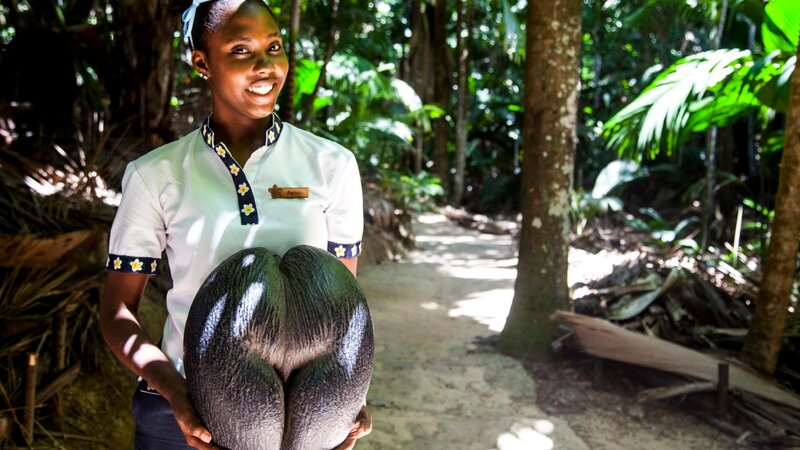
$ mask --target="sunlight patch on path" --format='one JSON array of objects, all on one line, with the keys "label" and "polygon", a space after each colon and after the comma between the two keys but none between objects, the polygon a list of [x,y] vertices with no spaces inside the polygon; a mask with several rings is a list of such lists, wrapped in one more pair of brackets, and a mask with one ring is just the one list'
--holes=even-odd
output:
[{"label": "sunlight patch on path", "polygon": [[505,324],[513,296],[513,289],[495,289],[486,291],[477,292],[473,294],[467,299],[456,302],[456,307],[451,309],[448,314],[451,317],[456,317],[467,316],[486,326],[491,330],[495,332],[501,332]]},{"label": "sunlight patch on path", "polygon": [[555,448],[555,442],[548,435],[553,433],[555,426],[550,420],[537,420],[531,425],[515,423],[508,432],[502,434],[497,438],[497,450],[550,450]]}]

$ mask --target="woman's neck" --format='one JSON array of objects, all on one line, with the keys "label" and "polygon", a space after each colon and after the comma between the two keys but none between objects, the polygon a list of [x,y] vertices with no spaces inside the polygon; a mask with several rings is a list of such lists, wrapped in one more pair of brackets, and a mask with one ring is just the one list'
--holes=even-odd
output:
[{"label": "woman's neck", "polygon": [[252,152],[265,144],[265,137],[267,129],[272,125],[272,114],[265,118],[249,121],[232,121],[212,114],[210,126],[214,133],[217,141],[222,141],[226,146],[236,160],[243,165]]}]

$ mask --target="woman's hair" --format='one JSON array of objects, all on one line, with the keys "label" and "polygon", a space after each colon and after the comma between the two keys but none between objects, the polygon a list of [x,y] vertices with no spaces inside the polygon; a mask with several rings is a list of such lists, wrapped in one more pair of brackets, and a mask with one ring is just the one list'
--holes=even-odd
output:
[{"label": "woman's hair", "polygon": [[[270,14],[277,23],[277,17],[269,5],[266,0],[211,0],[198,5],[195,16],[194,25],[191,31],[191,41],[194,45],[194,49],[202,50],[206,50],[206,44],[205,37],[207,33],[212,32],[220,26],[228,11],[229,7],[240,4],[246,1],[256,1],[262,3],[267,9]],[[170,0],[170,8],[176,11],[179,15],[192,5],[192,0]]]}]

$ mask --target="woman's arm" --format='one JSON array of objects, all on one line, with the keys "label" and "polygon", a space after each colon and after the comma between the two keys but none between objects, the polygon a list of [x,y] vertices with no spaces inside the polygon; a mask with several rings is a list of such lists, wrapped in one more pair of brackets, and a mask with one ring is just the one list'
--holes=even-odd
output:
[{"label": "woman's arm", "polygon": [[190,402],[185,381],[181,374],[175,369],[169,359],[144,331],[138,319],[138,310],[143,292],[147,283],[148,275],[114,272],[109,271],[100,305],[100,323],[103,336],[107,344],[124,365],[143,378],[165,398],[169,401],[177,421],[189,445],[202,450],[217,448],[209,444],[212,438],[210,433],[200,422]]},{"label": "woman's arm", "polygon": [[339,259],[350,271],[353,275],[355,278],[357,275],[357,263],[358,259],[357,257],[355,258],[351,258]]}]

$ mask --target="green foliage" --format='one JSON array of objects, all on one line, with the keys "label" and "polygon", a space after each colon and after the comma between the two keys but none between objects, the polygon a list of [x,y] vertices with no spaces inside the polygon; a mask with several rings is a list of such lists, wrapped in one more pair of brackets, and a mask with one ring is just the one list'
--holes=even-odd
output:
[{"label": "green foliage", "polygon": [[599,0],[584,0],[583,17],[583,42],[580,102],[582,109],[579,119],[577,160],[581,162],[576,172],[583,188],[589,188],[594,177],[605,165],[617,157],[604,149],[603,127],[610,118],[641,91],[665,66],[702,49],[711,13],[710,2],[699,2],[691,8],[685,0],[650,1],[646,0],[615,1]]},{"label": "green foliage", "polygon": [[771,210],[759,204],[754,200],[750,198],[746,198],[743,200],[743,204],[755,212],[771,222],[774,216],[774,210]]},{"label": "green foliage", "polygon": [[[406,83],[392,76],[393,66],[385,65],[377,67],[366,59],[353,55],[335,55],[327,66],[327,88],[320,92],[314,103],[314,115],[306,125],[309,129],[331,138],[354,151],[365,169],[381,170],[385,168],[400,169],[404,157],[413,150],[414,134],[430,128],[429,117],[442,113],[439,108],[424,105],[411,87]],[[310,93],[319,76],[320,66],[312,62],[303,59],[298,66],[295,98],[297,107],[303,103],[302,94]]]},{"label": "green foliage", "polygon": [[[763,108],[785,111],[788,105],[790,78],[795,66],[795,52],[800,31],[800,3],[792,0],[771,0],[764,8],[762,29],[763,47],[768,53],[764,55],[755,55],[747,50],[729,49],[701,52],[679,60],[662,72],[637,98],[616,114],[604,125],[604,133],[608,147],[616,150],[622,156],[639,160],[645,157],[653,159],[662,151],[671,154],[685,143],[693,133],[702,132],[712,126],[729,126],[741,117]],[[744,1],[736,4],[734,9],[749,10],[751,18],[755,16],[752,4]]]},{"label": "green foliage", "polygon": [[[315,99],[311,118],[304,126],[319,134],[326,136],[352,150],[359,160],[363,176],[377,180],[383,190],[391,196],[398,207],[408,210],[420,211],[431,207],[432,199],[444,193],[437,178],[425,172],[413,175],[405,164],[414,149],[416,135],[430,131],[430,119],[441,115],[443,111],[436,106],[424,105],[414,90],[405,82],[393,76],[394,66],[389,64],[376,65],[365,58],[352,54],[335,54],[326,67],[326,88],[320,91]],[[321,65],[308,60],[301,60],[298,65],[295,98],[296,108],[305,102],[304,96],[311,93],[319,77]]]},{"label": "green foliage", "polygon": [[790,94],[791,77],[796,63],[796,55],[792,55],[786,58],[787,54],[775,50],[754,63],[752,67],[745,76],[745,81],[756,87],[755,92],[758,100],[763,106],[782,112],[787,112]]},{"label": "green foliage", "polygon": [[639,210],[640,217],[628,216],[628,224],[636,229],[649,233],[655,243],[662,246],[681,247],[692,252],[698,252],[700,249],[698,243],[693,239],[692,226],[696,230],[700,223],[700,219],[695,216],[690,216],[680,220],[677,224],[673,225],[667,220],[662,217],[655,209],[647,207]]},{"label": "green foliage", "polygon": [[796,51],[800,34],[800,6],[796,0],[769,0],[764,8],[764,19],[762,25],[762,38],[764,51],[768,53],[775,51],[793,53]]},{"label": "green foliage", "polygon": [[395,201],[395,205],[402,210],[419,212],[431,210],[435,205],[433,201],[434,199],[443,195],[444,191],[441,186],[439,178],[427,172],[423,171],[415,175],[411,175],[392,170],[385,170],[378,173],[378,181],[384,192],[387,192]]},{"label": "green foliage", "polygon": [[703,131],[712,125],[723,126],[727,125],[761,105],[746,78],[753,63],[752,56],[748,50],[725,49],[699,53],[680,60],[661,73],[636,99],[620,111],[605,124],[604,134],[610,148],[617,150],[620,156],[640,161],[645,155],[652,160],[663,149],[669,154],[677,149],[687,140],[691,133]]},{"label": "green foliage", "polygon": [[571,192],[571,197],[570,218],[575,230],[578,235],[582,234],[586,226],[590,221],[595,219],[598,215],[613,212],[618,212],[622,210],[623,204],[622,200],[614,196],[610,196],[599,198],[593,197],[591,194],[581,190]]},{"label": "green foliage", "polygon": [[622,211],[623,202],[619,197],[611,194],[620,192],[626,184],[647,175],[646,169],[641,169],[637,163],[632,161],[621,161],[617,160],[610,163],[602,169],[590,194],[580,190],[572,192],[571,211],[571,220],[576,229],[577,234],[581,234],[586,224],[600,214]]}]

